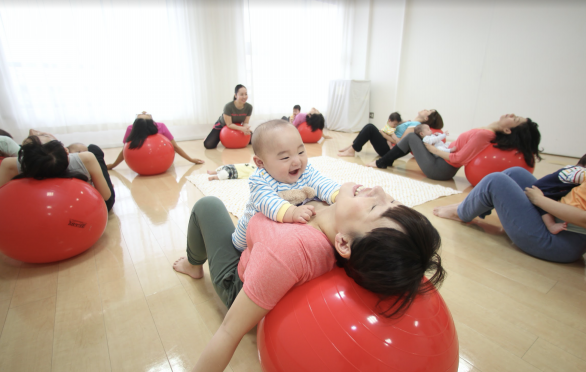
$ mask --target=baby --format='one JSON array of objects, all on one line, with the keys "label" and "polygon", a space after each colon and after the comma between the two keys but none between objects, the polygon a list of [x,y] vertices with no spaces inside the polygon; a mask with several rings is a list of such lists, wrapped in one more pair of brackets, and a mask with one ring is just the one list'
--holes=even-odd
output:
[{"label": "baby", "polygon": [[213,180],[217,180],[238,179],[249,178],[257,168],[255,165],[248,163],[244,163],[242,164],[229,164],[218,167],[215,171],[206,171],[211,176],[207,178],[211,181]]},{"label": "baby", "polygon": [[[569,165],[536,181],[533,185],[540,189],[546,197],[558,201],[569,193],[574,187],[584,183],[586,176],[586,155],[584,155],[575,166]],[[548,229],[552,234],[556,234],[567,229],[567,222],[557,222],[554,216],[540,209],[539,209],[544,223]]]},{"label": "baby", "polygon": [[316,191],[317,199],[333,205],[340,188],[339,184],[321,175],[309,162],[304,145],[298,130],[285,120],[272,120],[261,125],[257,128],[252,137],[252,143],[254,154],[253,160],[257,168],[249,178],[250,196],[244,214],[239,220],[235,231],[231,238],[236,249],[243,251],[246,247],[246,229],[251,218],[257,213],[261,212],[268,218],[275,221],[287,223],[307,223],[315,213],[314,208],[308,205],[295,206],[280,197],[278,193],[289,190],[299,190],[309,186]]},{"label": "baby", "polygon": [[449,148],[448,145],[450,145],[443,142],[443,141],[450,132],[440,133],[433,133],[429,125],[425,124],[419,124],[414,128],[414,133],[421,137],[424,143],[428,144],[433,145],[437,148],[448,153],[456,151],[456,147]]}]

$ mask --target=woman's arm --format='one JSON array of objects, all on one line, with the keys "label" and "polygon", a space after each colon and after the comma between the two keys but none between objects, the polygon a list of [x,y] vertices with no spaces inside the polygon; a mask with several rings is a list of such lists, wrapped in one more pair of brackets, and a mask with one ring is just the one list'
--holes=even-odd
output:
[{"label": "woman's arm", "polygon": [[402,136],[403,137],[410,133],[413,133],[415,128],[415,126],[413,126],[408,128],[404,131],[404,132]]},{"label": "woman's arm", "polygon": [[[224,120],[226,124],[227,127],[234,130],[242,131],[245,135],[251,134],[249,127],[242,126],[234,124],[232,122],[231,116],[224,114],[223,113]],[[245,119],[245,123],[248,124],[246,121],[248,119],[249,121],[249,119],[248,115],[246,119]]]},{"label": "woman's arm", "polygon": [[586,211],[576,207],[552,200],[544,196],[541,190],[535,186],[531,188],[526,188],[525,193],[531,202],[536,206],[542,209],[552,215],[564,221],[586,229]]},{"label": "woman's arm", "polygon": [[94,186],[97,190],[102,196],[105,201],[109,200],[111,196],[111,192],[105,179],[100,166],[94,154],[90,152],[85,152],[78,154],[83,163],[86,168],[90,174]]},{"label": "woman's arm", "polygon": [[5,158],[0,165],[0,187],[1,187],[10,181],[14,177],[18,175],[17,160],[16,158]]},{"label": "woman's arm", "polygon": [[176,142],[175,140],[171,140],[171,142],[174,148],[175,152],[177,152],[180,156],[189,161],[193,163],[199,164],[203,164],[204,162],[203,160],[191,158]]},{"label": "woman's arm", "polygon": [[202,353],[198,362],[193,370],[195,372],[201,371],[212,372],[216,371],[221,372],[226,368],[243,336],[255,326],[269,311],[262,308],[253,302],[243,290],[241,290],[233,303],[220,327]]},{"label": "woman's arm", "polygon": [[110,164],[107,165],[107,169],[110,170],[111,170],[120,164],[124,159],[124,157],[123,150],[121,150],[117,158],[114,163]]},{"label": "woman's arm", "polygon": [[385,140],[389,141],[393,143],[396,143],[393,138],[394,136],[396,139],[396,136],[387,134],[381,130],[378,131],[382,134],[381,135],[385,138]]},{"label": "woman's arm", "polygon": [[426,143],[424,143],[425,147],[427,148],[429,152],[445,160],[449,161],[450,159],[450,153],[443,151],[440,150],[434,146],[430,144]]}]

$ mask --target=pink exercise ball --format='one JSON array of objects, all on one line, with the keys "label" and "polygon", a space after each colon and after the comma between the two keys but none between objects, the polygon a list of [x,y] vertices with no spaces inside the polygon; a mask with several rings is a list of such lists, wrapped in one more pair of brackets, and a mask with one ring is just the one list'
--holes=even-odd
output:
[{"label": "pink exercise ball", "polygon": [[296,128],[298,129],[301,136],[303,142],[306,143],[316,143],[322,138],[323,132],[321,129],[312,132],[312,128],[305,122],[303,122]]},{"label": "pink exercise ball", "polygon": [[[236,130],[231,129],[224,125],[220,132],[220,140],[224,147],[231,149],[237,149],[246,147],[250,141],[251,135],[245,135],[242,131]],[[241,126],[240,124],[234,124]]]},{"label": "pink exercise ball", "polygon": [[173,145],[170,140],[160,133],[148,136],[141,148],[129,149],[130,141],[125,144],[123,151],[125,161],[132,170],[141,175],[154,175],[163,173],[170,167],[174,160],[175,152]]},{"label": "pink exercise ball", "polygon": [[450,313],[440,294],[435,290],[416,297],[408,310],[401,317],[390,319],[380,315],[377,309],[378,296],[360,287],[340,268],[293,289],[258,323],[257,338],[260,361],[264,372],[321,372],[330,371],[343,372],[410,371],[454,372],[458,370],[459,359],[458,340],[455,327]]},{"label": "pink exercise ball", "polygon": [[524,159],[523,153],[516,151],[518,150],[504,151],[496,148],[491,144],[477,155],[476,157],[465,166],[465,173],[466,177],[471,184],[475,186],[487,175],[491,173],[500,172],[513,167],[522,167],[533,173],[535,167],[528,166]]},{"label": "pink exercise ball", "polygon": [[105,230],[107,222],[107,209],[103,198],[97,190],[86,182],[76,179],[55,178],[42,180],[25,178],[10,181],[0,189],[0,203],[4,211],[0,215],[0,251],[14,259],[30,263],[45,263],[63,260],[86,251],[98,240]]}]

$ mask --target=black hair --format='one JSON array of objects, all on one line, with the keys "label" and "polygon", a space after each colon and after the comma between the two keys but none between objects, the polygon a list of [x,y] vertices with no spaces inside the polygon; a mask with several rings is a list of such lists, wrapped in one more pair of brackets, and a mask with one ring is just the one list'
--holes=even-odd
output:
[{"label": "black hair", "polygon": [[435,111],[431,112],[426,121],[421,123],[427,124],[433,129],[442,129],[444,125],[442,116],[441,116],[437,110],[433,110]]},{"label": "black hair", "polygon": [[158,128],[154,123],[153,119],[136,118],[133,124],[131,132],[127,138],[126,142],[130,142],[129,148],[133,149],[142,147],[147,137],[158,133]]},{"label": "black hair", "polygon": [[311,131],[314,132],[317,130],[323,130],[325,125],[325,120],[323,115],[321,114],[313,114],[309,115],[309,113],[306,118],[306,121],[307,125],[311,127]]},{"label": "black hair", "polygon": [[88,181],[87,175],[77,172],[69,172],[68,169],[69,162],[68,155],[62,143],[56,140],[50,141],[43,145],[37,136],[29,136],[25,141],[18,153],[18,161],[21,166],[21,173],[12,179],[31,178],[42,180],[48,178],[76,178],[84,181]]},{"label": "black hair", "polygon": [[300,105],[295,105],[293,108],[293,110],[297,109],[297,110],[301,111],[301,109]]},{"label": "black hair", "polygon": [[9,133],[1,129],[0,130],[0,136],[5,136],[11,138],[13,138]]},{"label": "black hair", "polygon": [[526,164],[530,167],[535,167],[535,158],[541,160],[539,147],[541,136],[537,124],[528,117],[526,122],[516,127],[511,128],[511,134],[506,134],[503,132],[497,132],[495,138],[490,142],[494,144],[494,147],[503,150],[517,150],[523,154]]},{"label": "black hair", "polygon": [[394,112],[392,113],[391,113],[388,120],[395,122],[394,121],[401,123],[400,122],[403,120],[398,112]]},{"label": "black hair", "polygon": [[586,167],[586,154],[578,161],[577,165],[584,167]]},{"label": "black hair", "polygon": [[421,135],[421,134],[423,130],[425,125],[429,125],[427,124],[420,124],[416,126],[415,125],[414,132],[418,137],[422,138]]},{"label": "black hair", "polygon": [[235,97],[238,92],[241,88],[247,88],[244,85],[240,84],[238,84],[235,88],[233,99],[234,102],[236,99],[236,97]]},{"label": "black hair", "polygon": [[[381,315],[388,317],[401,316],[403,312],[407,310],[417,295],[429,292],[440,286],[444,279],[446,274],[441,264],[441,258],[438,253],[441,243],[440,235],[427,218],[419,212],[405,206],[399,206],[394,208],[390,208],[380,216],[393,220],[402,226],[404,232],[388,227],[377,228],[368,233],[353,240],[349,259],[344,259],[335,251],[338,266],[343,267],[348,276],[352,278],[357,284],[379,296],[378,307]],[[425,280],[425,275],[428,271],[433,273],[429,280]]]}]

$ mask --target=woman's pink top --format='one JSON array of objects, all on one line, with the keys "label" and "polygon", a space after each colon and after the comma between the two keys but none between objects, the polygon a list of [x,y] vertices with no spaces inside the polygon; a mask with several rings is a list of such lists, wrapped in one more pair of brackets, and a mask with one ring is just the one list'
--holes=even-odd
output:
[{"label": "woman's pink top", "polygon": [[[154,124],[156,125],[158,129],[158,133],[163,135],[171,141],[175,138],[173,136],[164,123],[155,122]],[[126,143],[127,138],[130,134],[132,130],[133,125],[129,125],[127,128],[126,132],[123,139],[123,143]]]},{"label": "woman's pink top", "polygon": [[307,113],[299,113],[295,118],[292,124],[296,127],[298,127],[301,123],[306,122],[307,118]]},{"label": "woman's pink top", "polygon": [[449,145],[450,148],[457,146],[456,152],[450,153],[447,163],[457,168],[464,166],[474,159],[479,153],[489,146],[491,141],[497,136],[492,130],[477,128],[465,132],[458,136],[457,140],[453,142]]},{"label": "woman's pink top", "polygon": [[267,218],[262,213],[258,213],[250,220],[247,230],[247,249],[243,251],[238,267],[239,278],[243,281],[243,290],[254,303],[267,310],[271,310],[290,289],[331,271],[335,265],[334,249],[325,234],[306,224],[278,223]]}]

